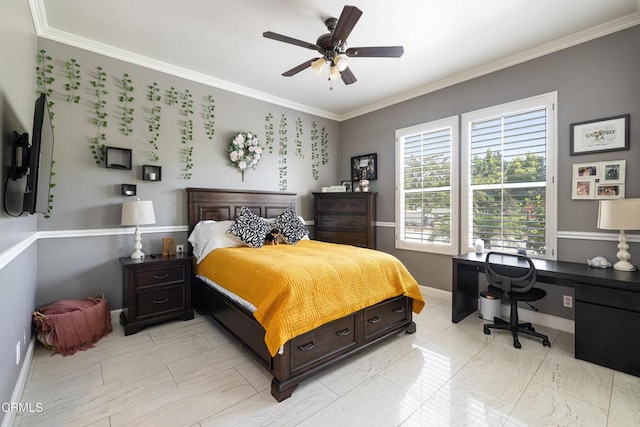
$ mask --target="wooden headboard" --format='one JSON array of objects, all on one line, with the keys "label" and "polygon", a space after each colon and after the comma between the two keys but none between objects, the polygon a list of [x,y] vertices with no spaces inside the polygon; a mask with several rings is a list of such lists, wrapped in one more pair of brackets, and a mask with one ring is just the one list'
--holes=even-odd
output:
[{"label": "wooden headboard", "polygon": [[187,194],[189,234],[198,222],[204,220],[231,220],[235,218],[243,205],[257,215],[267,218],[273,218],[282,213],[288,208],[295,210],[296,200],[296,193],[261,191],[253,191],[195,188],[186,188]]}]

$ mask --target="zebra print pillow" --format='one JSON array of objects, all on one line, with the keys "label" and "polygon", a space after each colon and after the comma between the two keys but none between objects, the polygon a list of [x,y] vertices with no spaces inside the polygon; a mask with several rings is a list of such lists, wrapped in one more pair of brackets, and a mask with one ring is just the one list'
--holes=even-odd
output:
[{"label": "zebra print pillow", "polygon": [[239,214],[226,232],[227,233],[232,235],[247,245],[254,248],[259,248],[263,246],[267,233],[269,233],[271,229],[262,219],[243,206],[241,209]]}]

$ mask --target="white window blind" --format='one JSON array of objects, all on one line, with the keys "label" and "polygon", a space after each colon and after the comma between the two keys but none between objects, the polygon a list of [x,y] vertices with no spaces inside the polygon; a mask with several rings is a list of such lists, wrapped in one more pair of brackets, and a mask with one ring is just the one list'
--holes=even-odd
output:
[{"label": "white window blind", "polygon": [[554,106],[555,96],[547,95],[463,115],[462,122],[464,127],[462,168],[463,178],[463,246],[471,247],[476,238],[484,240],[486,249],[508,252],[515,252],[522,247],[530,255],[550,258],[554,256],[555,236],[555,187],[553,183],[554,169]]},{"label": "white window blind", "polygon": [[455,254],[457,250],[458,223],[457,194],[457,174],[452,166],[457,161],[458,119],[453,117],[396,131],[397,158],[396,197],[396,248],[450,254]]}]

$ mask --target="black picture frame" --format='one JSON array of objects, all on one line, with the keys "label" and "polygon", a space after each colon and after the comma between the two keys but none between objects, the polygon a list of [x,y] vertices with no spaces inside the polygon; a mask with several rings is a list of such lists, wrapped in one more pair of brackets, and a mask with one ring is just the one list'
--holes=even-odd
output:
[{"label": "black picture frame", "polygon": [[574,123],[570,124],[570,156],[577,155],[626,150],[629,150],[630,140],[630,114],[623,115]]},{"label": "black picture frame", "polygon": [[352,181],[358,181],[364,179],[370,180],[377,180],[377,153],[372,153],[364,155],[351,157],[351,177]]}]

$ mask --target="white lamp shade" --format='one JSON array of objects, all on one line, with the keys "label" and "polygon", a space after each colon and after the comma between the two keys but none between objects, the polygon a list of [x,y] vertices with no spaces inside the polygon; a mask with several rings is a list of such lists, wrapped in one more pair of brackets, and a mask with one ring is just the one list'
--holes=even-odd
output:
[{"label": "white lamp shade", "polygon": [[598,222],[596,226],[600,229],[615,230],[640,230],[640,199],[620,199],[618,200],[601,200],[599,204]]},{"label": "white lamp shade", "polygon": [[331,66],[329,76],[331,80],[334,80],[340,78],[340,71],[339,71],[337,66]]},{"label": "white lamp shade", "polygon": [[334,57],[333,62],[340,72],[344,71],[348,66],[348,60],[346,55],[342,54],[341,54]]},{"label": "white lamp shade", "polygon": [[156,221],[152,201],[142,201],[138,200],[136,201],[123,202],[122,208],[121,225],[135,225],[154,224]]},{"label": "white lamp shade", "polygon": [[326,64],[326,60],[323,58],[319,58],[311,63],[311,67],[314,72],[318,74],[321,74]]}]

